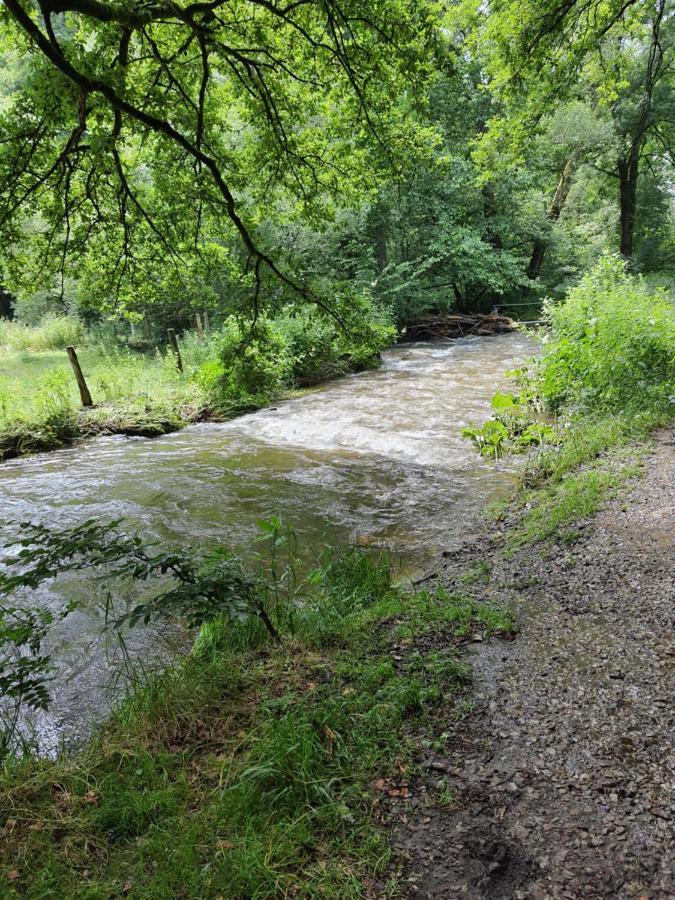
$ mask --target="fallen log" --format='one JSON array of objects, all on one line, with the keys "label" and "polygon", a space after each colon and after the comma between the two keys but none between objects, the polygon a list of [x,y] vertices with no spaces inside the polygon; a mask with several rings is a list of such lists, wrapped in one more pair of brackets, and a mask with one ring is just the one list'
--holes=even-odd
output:
[{"label": "fallen log", "polygon": [[427,315],[418,317],[407,325],[403,338],[411,341],[449,339],[473,335],[482,335],[486,336],[513,331],[515,326],[512,319],[495,313],[488,314],[463,314]]}]

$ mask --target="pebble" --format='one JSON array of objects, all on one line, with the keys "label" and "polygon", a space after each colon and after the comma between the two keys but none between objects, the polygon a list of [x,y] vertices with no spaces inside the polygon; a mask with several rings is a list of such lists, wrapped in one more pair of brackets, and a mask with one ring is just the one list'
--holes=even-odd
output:
[{"label": "pebble", "polygon": [[[629,499],[619,497],[584,525],[576,545],[548,554],[539,547],[525,548],[506,561],[488,537],[446,558],[438,577],[451,590],[471,590],[460,580],[470,558],[479,555],[491,565],[493,598],[515,608],[521,633],[509,644],[493,640],[473,643],[471,653],[476,695],[484,699],[472,719],[462,722],[456,740],[464,749],[464,764],[447,761],[458,803],[450,809],[428,809],[423,835],[400,823],[395,840],[407,851],[406,874],[417,898],[468,896],[474,900],[603,900],[674,899],[675,743],[673,613],[675,606],[675,513],[673,491],[675,480],[674,430],[662,435],[641,480],[636,482]],[[526,598],[517,592],[527,582]],[[432,851],[434,863],[424,859]]]}]

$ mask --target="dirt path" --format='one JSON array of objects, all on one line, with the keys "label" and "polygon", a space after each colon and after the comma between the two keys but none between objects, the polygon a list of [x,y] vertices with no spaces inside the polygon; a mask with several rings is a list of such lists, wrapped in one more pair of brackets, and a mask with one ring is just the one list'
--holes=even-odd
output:
[{"label": "dirt path", "polygon": [[[522,550],[510,561],[502,560],[493,541],[470,547],[450,557],[438,577],[452,588],[467,591],[459,579],[478,550],[492,563],[491,582],[473,587],[474,594],[514,604],[521,633],[515,641],[478,644],[473,661],[476,711],[449,742],[452,755],[431,753],[423,763],[430,775],[415,786],[406,810],[395,811],[395,842],[402,858],[401,872],[408,896],[490,898],[675,898],[675,699],[673,614],[675,610],[675,431],[662,435],[644,473],[631,492],[582,525],[583,537],[571,546]],[[441,808],[428,800],[437,779],[456,794],[456,802]]]}]

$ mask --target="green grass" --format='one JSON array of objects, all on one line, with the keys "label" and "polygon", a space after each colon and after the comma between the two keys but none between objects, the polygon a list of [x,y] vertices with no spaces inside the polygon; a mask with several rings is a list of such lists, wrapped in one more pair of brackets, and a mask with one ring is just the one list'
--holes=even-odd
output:
[{"label": "green grass", "polygon": [[[150,357],[127,353],[111,353],[99,348],[84,348],[77,353],[95,404],[104,406],[113,403],[171,403],[196,396],[196,388],[178,372],[172,360],[160,356]],[[39,419],[50,406],[78,410],[80,403],[76,383],[65,351],[10,353],[0,358],[0,423],[9,424],[16,421],[33,421]]]},{"label": "green grass", "polygon": [[526,492],[520,500],[525,510],[518,524],[507,539],[510,551],[528,544],[552,538],[568,541],[577,533],[570,530],[575,523],[592,515],[631,478],[640,473],[639,457],[644,453],[643,449],[635,447],[627,448],[615,447],[600,459],[576,471],[572,471],[555,481],[549,481],[539,488]]},{"label": "green grass", "polygon": [[507,552],[511,553],[522,546],[555,538],[571,541],[577,534],[573,527],[575,523],[594,514],[631,479],[639,475],[644,458],[650,446],[650,435],[657,428],[667,426],[672,420],[672,412],[659,406],[655,409],[631,410],[598,418],[591,415],[581,416],[559,429],[560,444],[538,457],[532,467],[523,474],[520,491],[509,507],[500,507],[495,516],[502,519],[509,509],[518,513],[518,519],[507,535]]},{"label": "green grass", "polygon": [[472,584],[481,583],[486,584],[490,582],[491,574],[490,565],[484,560],[479,560],[463,575],[462,580],[464,584]]},{"label": "green grass", "polygon": [[[75,757],[49,761],[30,759],[10,765],[0,777],[0,872],[6,896],[46,897],[225,898],[288,896],[338,898],[363,897],[383,874],[391,851],[375,815],[383,798],[404,793],[422,749],[444,742],[443,721],[465,714],[469,670],[461,656],[466,635],[510,633],[513,626],[508,612],[442,592],[407,594],[392,586],[388,564],[354,550],[323,569],[320,597],[298,612],[295,631],[278,646],[270,646],[256,622],[206,631],[185,663],[155,678],[126,702],[91,744]],[[450,805],[453,797],[439,789],[438,805]]]},{"label": "green grass", "polygon": [[[500,521],[515,519],[509,526],[507,544],[509,554],[525,545],[556,538],[570,539],[574,532],[572,526],[578,521],[594,514],[632,478],[640,473],[642,461],[649,447],[651,432],[672,423],[673,412],[660,406],[636,411],[629,409],[620,414],[579,414],[572,420],[561,418],[557,424],[558,444],[536,455],[520,477],[519,486],[514,495],[495,502],[488,508],[486,515],[489,520]],[[467,585],[490,578],[480,562],[466,573],[463,580]]]},{"label": "green grass", "polygon": [[93,409],[82,410],[75,378],[64,350],[7,352],[0,357],[0,460],[29,452],[53,449],[67,444],[75,438],[105,433],[143,434],[149,436],[175,430],[198,417],[206,405],[206,397],[194,376],[207,350],[195,335],[187,335],[182,344],[185,374],[179,372],[171,354],[150,356],[117,350],[107,350],[100,346],[78,348],[78,357],[95,405]]}]

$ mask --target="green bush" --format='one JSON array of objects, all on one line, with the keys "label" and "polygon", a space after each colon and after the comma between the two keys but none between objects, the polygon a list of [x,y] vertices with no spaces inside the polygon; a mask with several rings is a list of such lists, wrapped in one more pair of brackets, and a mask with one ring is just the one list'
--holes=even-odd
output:
[{"label": "green bush", "polygon": [[354,371],[377,367],[381,351],[395,341],[396,331],[373,307],[364,305],[359,311],[359,320],[349,328],[343,328],[335,321],[312,310],[288,310],[276,319],[260,319],[252,329],[234,319],[227,320],[220,335],[209,343],[210,356],[197,369],[197,380],[207,392],[213,405],[231,411],[264,406],[289,387],[302,387]]},{"label": "green bush", "polygon": [[292,361],[293,381],[299,386],[312,385],[324,380],[345,374],[349,369],[348,360],[340,357],[340,352],[337,345],[336,324],[303,311],[294,315],[287,315],[277,320],[275,324],[284,335]]},{"label": "green bush", "polygon": [[392,323],[366,300],[360,298],[358,320],[342,328],[336,320],[315,311],[303,308],[284,315],[274,320],[274,326],[284,336],[292,362],[292,375],[294,384],[299,387],[311,385],[355,371],[378,367],[381,351],[396,341],[396,331]]},{"label": "green bush", "polygon": [[349,368],[355,372],[378,367],[381,352],[395,342],[397,338],[397,332],[390,317],[373,308],[369,313],[367,320],[362,323],[357,330],[345,331],[341,330],[338,334],[337,341],[338,351],[348,360]]},{"label": "green bush", "polygon": [[263,407],[292,383],[292,362],[285,339],[269,320],[260,320],[249,330],[234,319],[230,319],[225,325],[217,349],[217,357],[208,361],[202,365],[198,375],[199,382],[207,390],[214,405],[232,410]]},{"label": "green bush", "polygon": [[538,388],[546,403],[554,409],[571,408],[617,412],[628,410],[664,408],[671,402],[675,387],[675,310],[664,290],[650,289],[641,277],[627,274],[623,262],[615,257],[605,257],[571,290],[563,303],[546,307],[551,328],[538,369]]}]

